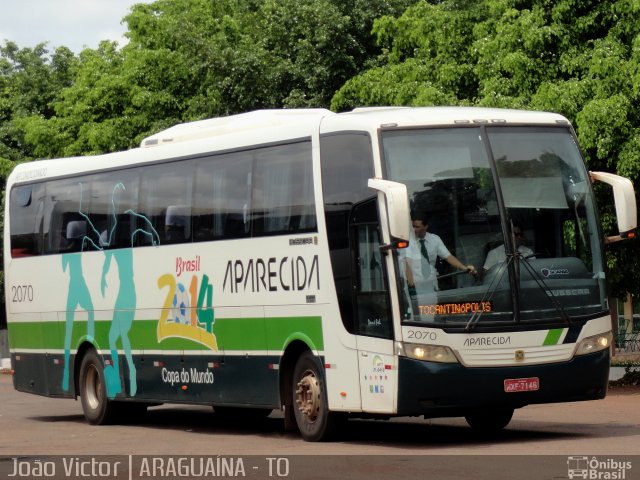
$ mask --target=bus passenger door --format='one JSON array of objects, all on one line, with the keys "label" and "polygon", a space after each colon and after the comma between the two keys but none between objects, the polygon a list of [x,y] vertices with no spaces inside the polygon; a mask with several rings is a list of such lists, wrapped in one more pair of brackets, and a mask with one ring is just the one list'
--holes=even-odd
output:
[{"label": "bus passenger door", "polygon": [[382,413],[394,413],[396,400],[397,370],[393,353],[393,325],[388,290],[385,259],[380,250],[379,220],[376,199],[372,198],[354,206],[350,217],[351,229],[351,249],[353,253],[353,279],[355,327],[357,338],[360,384],[363,411]]}]

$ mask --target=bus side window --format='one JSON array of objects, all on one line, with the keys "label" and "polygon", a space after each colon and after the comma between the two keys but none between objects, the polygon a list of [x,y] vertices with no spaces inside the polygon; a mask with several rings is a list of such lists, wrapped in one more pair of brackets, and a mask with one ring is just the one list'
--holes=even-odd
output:
[{"label": "bus side window", "polygon": [[[191,211],[194,164],[191,160],[171,163],[154,165],[143,171],[142,186],[139,211],[137,212],[137,244],[143,246],[154,245],[158,237],[161,245],[187,242],[191,242]],[[178,218],[176,207],[180,207],[180,215],[183,219],[181,227],[182,232],[179,236],[176,231],[178,226],[173,223]],[[189,221],[184,220],[188,217]]]},{"label": "bus side window", "polygon": [[196,241],[203,241],[220,239],[241,238],[249,236],[250,232],[249,214],[251,194],[251,182],[252,158],[249,153],[244,151],[235,153],[203,158],[199,160],[196,169],[193,220],[194,237]]},{"label": "bus side window", "polygon": [[123,172],[100,174],[94,176],[93,180],[90,212],[91,226],[98,238],[98,246],[102,249],[129,248],[133,247],[133,235],[136,225],[136,218],[134,214],[138,208],[138,181],[139,173],[138,169],[130,169]]},{"label": "bus side window", "polygon": [[71,253],[95,249],[94,244],[98,242],[98,238],[90,228],[87,222],[88,205],[91,192],[91,179],[87,177],[73,178],[55,181],[48,183],[46,189],[45,210],[43,230],[45,253],[49,254],[66,253]]},{"label": "bus side window", "polygon": [[42,224],[44,196],[44,188],[43,184],[36,184],[32,185],[26,185],[13,188],[10,195],[10,231],[11,253],[12,258],[32,256],[41,254],[42,238]]},{"label": "bus side window", "polygon": [[253,222],[253,236],[316,231],[316,224],[313,181],[311,143],[306,141],[259,149],[255,153],[255,178],[253,182],[252,218]]}]

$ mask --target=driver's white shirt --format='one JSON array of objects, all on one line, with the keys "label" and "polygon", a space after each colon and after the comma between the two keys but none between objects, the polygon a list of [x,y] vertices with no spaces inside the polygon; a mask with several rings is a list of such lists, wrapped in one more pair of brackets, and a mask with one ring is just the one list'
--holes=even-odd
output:
[{"label": "driver's white shirt", "polygon": [[[506,259],[505,245],[503,244],[496,247],[489,252],[486,258],[483,269],[488,270],[493,266],[500,263],[504,262]],[[519,245],[517,251],[525,258],[534,258],[534,252],[530,249],[523,245]]]}]

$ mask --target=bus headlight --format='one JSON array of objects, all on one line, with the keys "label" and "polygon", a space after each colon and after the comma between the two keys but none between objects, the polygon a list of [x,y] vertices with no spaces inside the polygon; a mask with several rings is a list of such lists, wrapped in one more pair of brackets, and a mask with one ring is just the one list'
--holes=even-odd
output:
[{"label": "bus headlight", "polygon": [[609,348],[612,342],[613,338],[612,332],[610,331],[605,333],[593,336],[588,337],[584,339],[579,343],[576,351],[576,355],[582,355],[592,353],[603,350]]},{"label": "bus headlight", "polygon": [[401,345],[401,350],[400,354],[413,359],[425,361],[444,363],[458,363],[458,359],[450,348],[446,346],[415,344],[406,343]]}]

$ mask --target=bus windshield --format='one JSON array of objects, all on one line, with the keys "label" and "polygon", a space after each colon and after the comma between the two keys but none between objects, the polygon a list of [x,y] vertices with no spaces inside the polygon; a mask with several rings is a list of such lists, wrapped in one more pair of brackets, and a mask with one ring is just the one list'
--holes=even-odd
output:
[{"label": "bus windshield", "polygon": [[[475,328],[508,323],[565,325],[603,314],[607,309],[601,242],[591,186],[582,158],[570,129],[565,126],[551,127],[462,126],[458,128],[438,128],[382,131],[382,142],[386,178],[407,185],[414,228],[409,247],[396,252],[401,306],[404,322],[432,322],[441,326]],[[457,266],[453,259],[474,267],[473,275]]]}]

